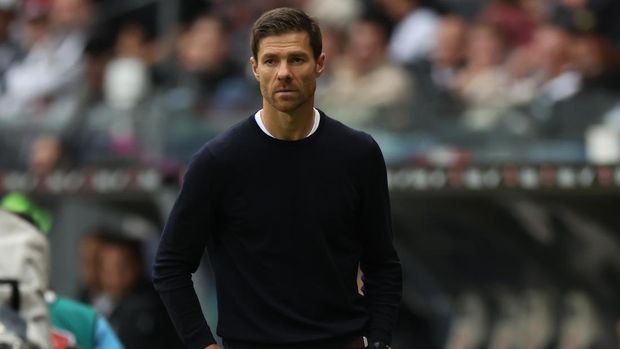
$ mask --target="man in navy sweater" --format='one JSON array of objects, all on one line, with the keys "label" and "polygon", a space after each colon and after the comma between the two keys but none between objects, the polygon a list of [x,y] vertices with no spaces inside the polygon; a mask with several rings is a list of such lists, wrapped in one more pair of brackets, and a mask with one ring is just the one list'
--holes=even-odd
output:
[{"label": "man in navy sweater", "polygon": [[[313,20],[300,10],[281,8],[264,13],[253,25],[251,66],[263,96],[263,106],[261,110],[204,145],[191,161],[180,192],[165,227],[154,266],[154,282],[185,345],[191,349],[219,349],[204,318],[191,280],[206,247],[215,273],[219,312],[218,334],[223,338],[225,349],[306,349],[389,348],[401,298],[402,274],[399,260],[393,246],[385,164],[379,147],[369,135],[347,127],[314,108],[316,81],[324,68],[320,28]],[[357,281],[358,266],[364,274],[363,295],[358,292]]]}]

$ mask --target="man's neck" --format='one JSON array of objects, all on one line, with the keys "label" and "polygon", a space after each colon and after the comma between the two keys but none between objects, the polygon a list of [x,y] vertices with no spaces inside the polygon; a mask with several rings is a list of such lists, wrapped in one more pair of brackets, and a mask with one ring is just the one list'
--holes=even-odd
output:
[{"label": "man's neck", "polygon": [[303,139],[309,134],[312,129],[314,122],[314,111],[312,103],[308,103],[289,113],[278,111],[269,104],[264,101],[261,117],[266,128],[273,137],[277,139],[292,141]]}]

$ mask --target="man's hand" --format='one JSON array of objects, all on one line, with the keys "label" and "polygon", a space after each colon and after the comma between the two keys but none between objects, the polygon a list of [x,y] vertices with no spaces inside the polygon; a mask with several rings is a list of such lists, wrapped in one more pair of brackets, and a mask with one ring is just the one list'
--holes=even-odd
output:
[{"label": "man's hand", "polygon": [[215,344],[211,345],[210,345],[205,348],[206,349],[221,349],[219,345]]}]

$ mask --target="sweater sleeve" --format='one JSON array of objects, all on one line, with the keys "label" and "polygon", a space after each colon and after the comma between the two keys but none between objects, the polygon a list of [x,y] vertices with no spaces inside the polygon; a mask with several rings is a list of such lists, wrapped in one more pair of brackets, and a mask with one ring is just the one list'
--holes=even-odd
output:
[{"label": "sweater sleeve", "polygon": [[180,193],[167,220],[162,236],[153,267],[153,283],[167,309],[169,315],[180,337],[188,349],[202,349],[216,342],[201,310],[198,298],[193,286],[192,275],[197,269],[203,254],[208,235],[212,233],[213,219],[213,210],[216,205],[218,184],[216,180],[218,174],[216,162],[206,146],[194,157],[187,170]]},{"label": "sweater sleeve", "polygon": [[397,320],[402,291],[402,272],[400,262],[394,247],[391,223],[391,213],[385,163],[379,147],[373,140],[373,147],[363,159],[365,163],[363,177],[362,199],[359,225],[362,234],[363,252],[360,265],[364,275],[364,291],[370,315],[370,321],[368,329],[368,336],[371,341],[380,341],[390,344],[392,337],[392,332]]}]

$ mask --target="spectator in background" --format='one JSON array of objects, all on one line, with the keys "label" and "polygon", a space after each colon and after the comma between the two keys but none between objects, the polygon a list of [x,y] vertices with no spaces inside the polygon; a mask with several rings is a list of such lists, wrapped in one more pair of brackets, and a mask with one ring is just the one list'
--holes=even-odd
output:
[{"label": "spectator in background", "polygon": [[161,136],[163,132],[163,116],[153,99],[151,83],[148,67],[140,60],[133,58],[118,58],[109,62],[105,67],[103,87],[104,98],[87,111],[84,122],[80,130],[82,157],[82,161],[87,164],[110,163],[121,165],[137,161],[156,163],[159,159],[161,154]]},{"label": "spectator in background", "polygon": [[432,65],[430,74],[432,81],[437,88],[441,90],[453,90],[455,87],[455,79],[459,70],[462,69],[465,63],[465,57],[467,38],[469,27],[463,18],[456,16],[447,16],[441,19],[439,27],[436,45],[431,55],[431,59]]},{"label": "spectator in background", "polygon": [[88,61],[91,65],[89,83],[95,89],[101,89],[102,98],[93,98],[90,104],[85,107],[83,118],[74,133],[76,141],[80,146],[79,159],[85,164],[98,164],[103,163],[122,165],[137,161],[154,164],[158,163],[162,155],[163,114],[155,100],[151,67],[157,59],[157,40],[149,18],[143,19],[138,12],[134,17],[126,19],[121,23],[110,53],[103,44],[104,50]]},{"label": "spectator in background", "polygon": [[24,6],[29,34],[28,50],[24,59],[8,69],[5,76],[6,90],[0,97],[0,118],[8,118],[20,123],[28,114],[35,125],[57,130],[65,127],[79,102],[84,70],[82,57],[87,29],[92,19],[92,0],[26,0]]},{"label": "spectator in background", "polygon": [[620,2],[613,0],[559,0],[556,4],[552,16],[552,20],[573,31],[580,32],[596,33],[605,37],[611,40],[617,48],[620,48],[620,21],[618,21],[618,15],[620,12]]},{"label": "spectator in background", "polygon": [[110,33],[106,33],[105,27],[100,34],[104,40],[108,36],[113,38],[112,49],[112,55],[109,63],[113,65],[115,60],[127,61],[130,60],[135,62],[148,71],[147,77],[149,85],[157,81],[155,71],[156,66],[162,58],[168,48],[165,42],[164,36],[160,33],[157,21],[157,6],[153,4],[142,6],[110,20],[108,25],[117,27]]},{"label": "spectator in background", "polygon": [[[206,6],[208,13],[216,17],[221,17],[226,19],[228,43],[231,54],[231,58],[238,64],[244,67],[247,63],[247,43],[249,39],[248,35],[248,31],[254,21],[261,13],[274,8],[284,6],[303,8],[308,0],[266,0],[258,1],[236,0],[229,0],[225,1],[212,1],[210,6]],[[194,13],[202,15],[207,12],[203,11]],[[332,3],[333,6],[341,7],[341,5]],[[249,76],[250,72],[246,72]],[[259,98],[256,102],[260,102]]]},{"label": "spectator in background", "polygon": [[234,42],[231,23],[222,16],[215,14],[203,14],[196,17],[180,35],[176,43],[173,55],[165,62],[158,67],[164,90],[158,97],[165,111],[165,132],[162,136],[164,144],[164,151],[168,163],[186,162],[206,138],[214,135],[219,128],[235,121],[237,116],[247,113],[259,98],[249,79],[244,76],[244,68],[230,55]]},{"label": "spectator in background", "polygon": [[0,93],[2,93],[4,86],[4,73],[17,57],[19,50],[19,48],[11,33],[11,28],[16,16],[17,0],[1,0],[0,3]]},{"label": "spectator in background", "polygon": [[558,26],[550,24],[547,24],[540,27],[536,30],[532,44],[531,58],[533,59],[534,68],[540,79],[536,99],[543,103],[552,104],[570,97],[576,94],[582,88],[582,76],[573,68],[571,57],[571,52],[574,42],[574,37],[566,30]]},{"label": "spectator in background", "polygon": [[532,44],[520,58],[521,62],[530,73],[524,75],[516,84],[526,81],[533,87],[529,102],[519,113],[523,115],[522,119],[528,124],[529,132],[547,140],[558,139],[580,142],[584,141],[584,131],[591,125],[600,121],[604,113],[613,107],[617,98],[612,89],[603,86],[608,85],[607,74],[613,75],[613,61],[612,56],[605,58],[604,50],[596,47],[594,37],[575,35],[555,24],[547,23],[537,29]]},{"label": "spectator in background", "polygon": [[109,233],[101,236],[102,242],[98,252],[99,280],[101,294],[95,302],[96,308],[106,315],[110,323],[127,349],[167,349],[182,348],[180,341],[177,336],[165,310],[159,298],[146,278],[143,259],[141,242],[117,233]]},{"label": "spectator in background", "polygon": [[389,43],[389,54],[391,59],[401,63],[413,63],[418,60],[427,57],[435,44],[437,28],[439,19],[436,13],[425,7],[421,6],[421,0],[378,0],[380,5],[396,24]]},{"label": "spectator in background", "polygon": [[[361,2],[356,0],[345,0],[336,2],[328,0],[304,0],[302,3],[304,11],[321,23],[322,30],[323,50],[326,56],[328,62],[335,62],[340,60],[344,52],[346,32],[350,30],[351,26],[360,15],[364,8]],[[333,71],[331,64],[327,64],[321,78],[317,82],[319,91],[326,86],[331,79]]]},{"label": "spectator in background", "polygon": [[[323,52],[330,61],[336,62],[341,60],[344,53],[344,48],[346,40],[346,31],[338,27],[324,26],[322,30]],[[332,77],[334,72],[333,66],[329,63],[326,67],[321,79],[317,82],[319,90],[328,84]]]},{"label": "spectator in background", "polygon": [[36,176],[42,176],[47,175],[56,170],[64,169],[68,169],[71,164],[70,156],[68,154],[67,146],[59,139],[54,136],[47,135],[43,135],[34,140],[30,147],[28,158],[28,171]]},{"label": "spectator in background", "polygon": [[85,70],[85,97],[82,99],[80,107],[76,112],[76,116],[72,125],[70,125],[68,134],[75,138],[74,132],[80,132],[75,129],[79,128],[88,109],[102,101],[104,97],[104,78],[107,64],[114,58],[116,35],[115,28],[106,27],[114,25],[111,23],[104,23],[99,25],[91,31],[84,50]]},{"label": "spectator in background", "polygon": [[92,304],[100,292],[100,279],[99,252],[103,243],[103,239],[98,231],[93,231],[85,236],[80,242],[79,246],[80,272],[80,276],[82,285],[79,294],[79,299],[86,303]]},{"label": "spectator in background", "polygon": [[[512,53],[507,65],[512,81],[512,95],[523,103],[528,103],[534,100],[543,106],[550,106],[559,101],[570,97],[577,93],[582,87],[582,77],[573,65],[572,51],[575,38],[569,31],[559,25],[549,22],[544,22],[535,30],[532,40],[529,45],[515,49]],[[545,118],[540,114],[538,118]]]},{"label": "spectator in background", "polygon": [[458,74],[465,64],[465,54],[469,27],[467,22],[461,17],[454,15],[447,15],[440,20],[437,36],[437,41],[429,59],[421,60],[411,66],[412,71],[415,77],[417,94],[414,106],[414,118],[417,122],[416,126],[424,127],[437,125],[447,120],[456,120],[462,112],[462,103],[455,93],[457,86],[456,82]]},{"label": "spectator in background", "polygon": [[520,0],[519,4],[522,9],[528,13],[529,18],[531,18],[537,26],[538,25],[544,23],[548,20],[553,6],[556,0]]},{"label": "spectator in background", "polygon": [[336,2],[331,0],[304,0],[303,5],[304,11],[318,20],[322,26],[337,28],[340,30],[346,30],[361,13],[362,9],[361,2],[356,0],[340,0]]},{"label": "spectator in background", "polygon": [[542,136],[548,139],[562,139],[583,142],[588,127],[601,121],[604,115],[617,103],[618,94],[612,86],[618,83],[614,79],[614,60],[612,52],[606,53],[604,41],[598,42],[595,36],[573,34],[557,26],[548,25],[540,28],[536,37],[536,49],[534,57],[542,69],[542,80],[533,104],[534,116],[538,121]]},{"label": "spectator in background", "polygon": [[479,23],[472,28],[467,41],[466,64],[463,69],[459,72],[456,83],[458,93],[468,106],[464,117],[464,121],[467,127],[477,130],[490,128],[495,125],[501,111],[509,107],[510,101],[506,92],[509,85],[509,80],[503,65],[507,52],[507,43],[505,37],[499,28],[489,24]]},{"label": "spectator in background", "polygon": [[535,28],[535,23],[528,12],[523,8],[520,0],[494,0],[484,9],[480,16],[481,22],[489,23],[501,29],[506,34],[507,44],[511,47],[525,45],[531,41]]},{"label": "spectator in background", "polygon": [[228,24],[223,18],[212,15],[205,15],[196,19],[190,27],[188,31],[183,34],[179,40],[176,53],[179,66],[169,77],[169,84],[173,87],[182,88],[197,91],[189,109],[200,110],[203,116],[213,117],[222,112],[233,110],[247,102],[248,85],[243,73],[243,69],[230,57],[230,29]]},{"label": "spectator in background", "polygon": [[619,51],[615,50],[608,39],[596,34],[583,34],[577,36],[571,50],[572,56],[572,63],[575,68],[583,77],[584,89],[603,89],[616,91],[620,91],[620,56]]},{"label": "spectator in background", "polygon": [[414,94],[413,90],[414,84],[407,71],[401,67],[389,62],[387,58],[388,30],[381,18],[371,14],[367,14],[354,22],[349,32],[349,37],[345,54],[339,62],[334,62],[333,74],[330,81],[321,91],[317,91],[319,104],[327,112],[337,116],[339,120],[352,127],[386,127],[396,130],[409,127],[409,104]]}]

